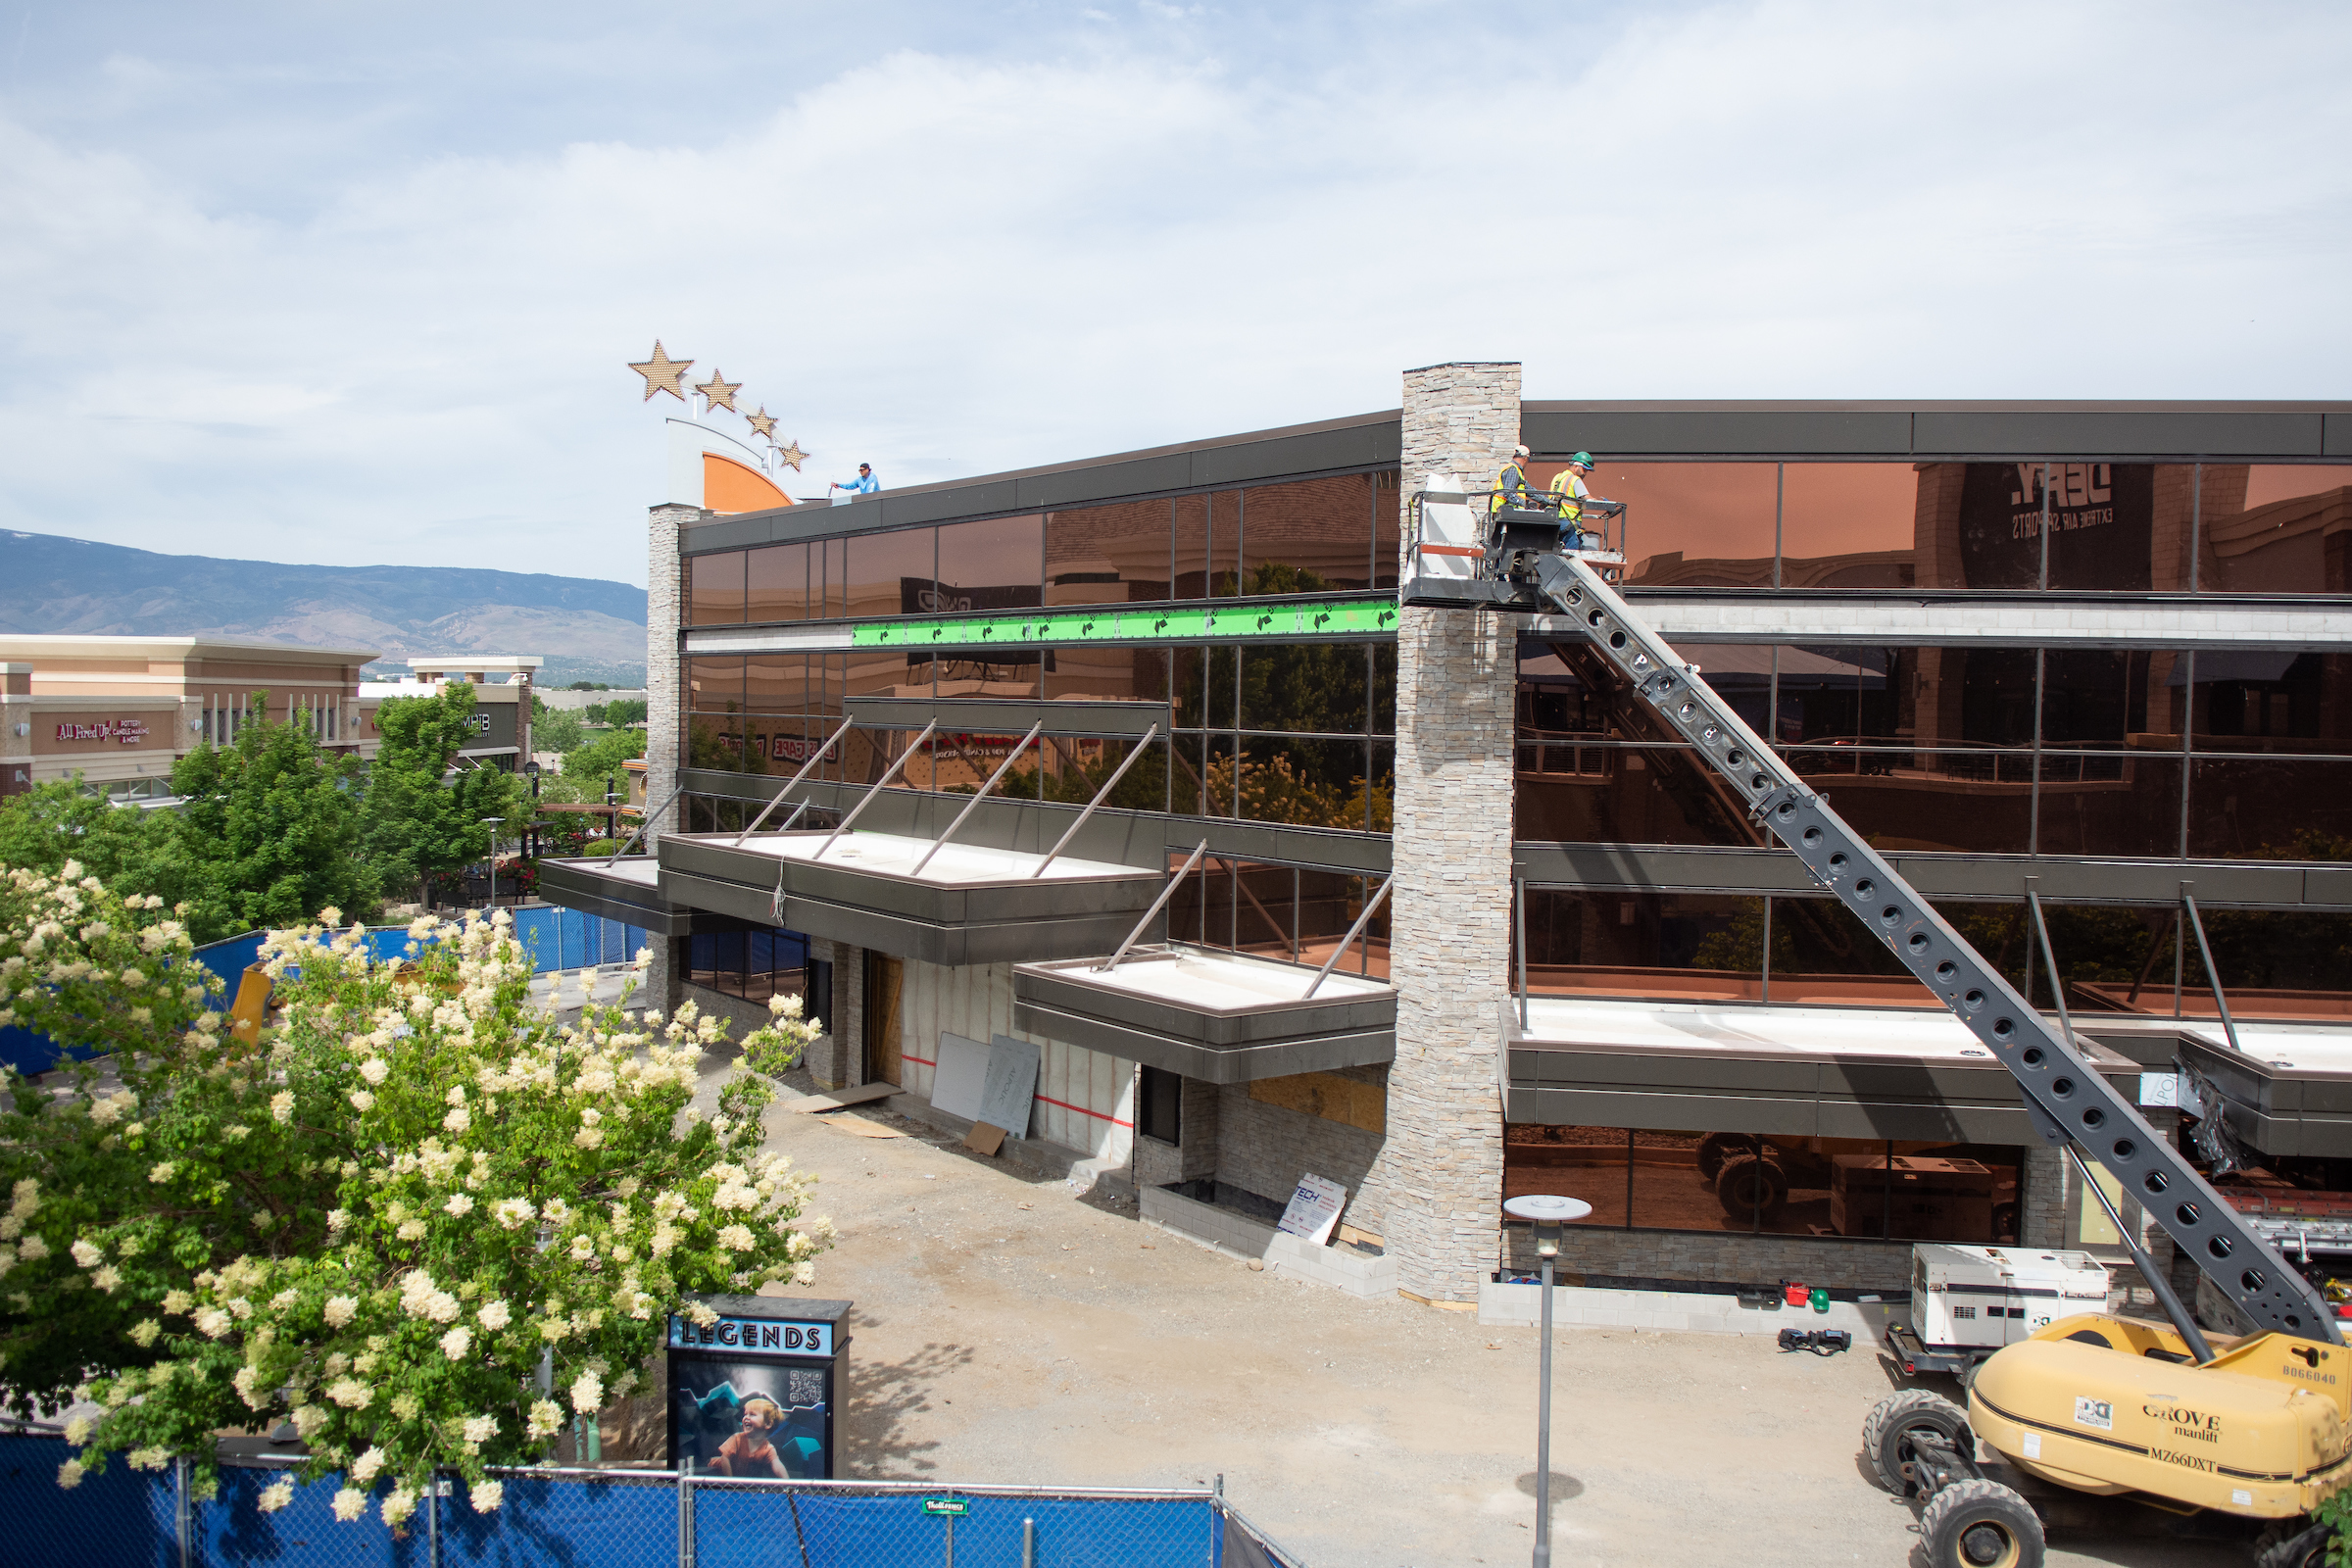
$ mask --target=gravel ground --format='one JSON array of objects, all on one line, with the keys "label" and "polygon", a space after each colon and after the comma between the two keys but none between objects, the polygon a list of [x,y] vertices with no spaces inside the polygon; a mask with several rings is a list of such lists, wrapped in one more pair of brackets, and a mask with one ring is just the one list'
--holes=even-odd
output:
[{"label": "gravel ground", "polygon": [[[844,1462],[853,1476],[967,1482],[1191,1487],[1222,1474],[1233,1504],[1315,1568],[1524,1562],[1532,1545],[1538,1335],[1392,1298],[1367,1301],[1248,1266],[1138,1220],[1132,1202],[1075,1196],[1064,1182],[1031,1183],[917,1123],[863,1107],[822,1116],[771,1109],[772,1145],[824,1176],[815,1207],[842,1228],[842,1244],[820,1261],[814,1296],[855,1299]],[[1912,1510],[1872,1484],[1858,1452],[1861,1419],[1900,1376],[1865,1348],[1834,1358],[1779,1353],[1769,1339],[1559,1329],[1553,1441],[1555,1561],[1564,1566],[1693,1563],[1913,1565],[1921,1562]],[[2051,1563],[2202,1567],[2247,1562],[2243,1548],[2143,1536],[2138,1511],[2116,1510],[2106,1526],[2054,1540]],[[865,1139],[835,1125],[854,1117],[903,1136]]]}]

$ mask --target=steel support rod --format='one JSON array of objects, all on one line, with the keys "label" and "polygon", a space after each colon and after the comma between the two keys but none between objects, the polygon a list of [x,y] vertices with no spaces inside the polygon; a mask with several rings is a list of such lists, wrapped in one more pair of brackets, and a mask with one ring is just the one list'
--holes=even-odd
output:
[{"label": "steel support rod", "polygon": [[677,801],[685,793],[684,786],[672,790],[671,795],[654,814],[641,822],[621,848],[611,858],[616,860],[627,855],[639,840]]},{"label": "steel support rod", "polygon": [[1039,877],[1059,856],[1127,771],[1146,752],[1160,730],[1155,721],[1090,801],[1088,805],[1031,874],[1031,879]]},{"label": "steel support rod", "polygon": [[919,876],[936,854],[952,840],[983,800],[991,794],[1018,759],[1042,732],[1043,723],[1040,719],[1029,731],[963,808],[945,832],[939,836],[918,861],[910,874]]},{"label": "steel support rod", "polygon": [[818,859],[896,777],[936,729],[938,723],[935,718],[901,755],[835,828],[809,858],[811,862]]},{"label": "steel support rod", "polygon": [[1326,960],[1303,994],[1301,1000],[1311,999],[1315,992],[1337,963],[1365,928],[1390,891],[1396,877],[1393,871],[1367,903],[1365,907],[1331,956]]},{"label": "steel support rod", "polygon": [[2181,903],[2191,924],[2228,1043],[2233,1052],[2243,1053],[2214,961],[2200,914],[2185,883],[2181,892]]},{"label": "steel support rod", "polygon": [[1204,857],[1209,840],[1203,838],[1177,874],[1167,885],[1107,961],[1094,972],[1108,972],[1115,969],[1130,949],[1172,897],[1178,888]]},{"label": "steel support rod", "polygon": [[1524,878],[1515,879],[1514,892],[1519,1003],[1518,1010],[1520,1027],[1523,1032],[1530,1027],[1530,1013],[1527,952],[1526,913],[1526,884]]},{"label": "steel support rod", "polygon": [[[823,745],[818,748],[788,782],[771,799],[750,825],[734,840],[734,847],[740,847],[765,820],[767,816],[783,800],[859,721],[852,716]],[[796,820],[804,804],[789,820]]]},{"label": "steel support rod", "polygon": [[2201,1366],[2215,1359],[2212,1348],[2171,1286],[2170,1281],[2159,1273],[2137,1238],[2125,1222],[2071,1142],[2066,1150],[2086,1191],[2091,1194],[2116,1229],[2139,1272]]},{"label": "steel support rod", "polygon": [[2045,967],[2048,972],[2062,1035],[2069,1043],[2075,1043],[2069,1011],[2063,996],[2064,983],[2056,962],[2037,890],[2029,885],[2027,895]]}]

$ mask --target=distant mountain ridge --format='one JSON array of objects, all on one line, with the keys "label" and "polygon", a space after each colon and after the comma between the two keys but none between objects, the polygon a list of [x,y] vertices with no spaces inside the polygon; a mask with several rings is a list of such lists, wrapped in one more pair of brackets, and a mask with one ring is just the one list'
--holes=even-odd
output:
[{"label": "distant mountain ridge", "polygon": [[263,638],[298,644],[374,648],[383,659],[474,652],[544,656],[543,684],[589,678],[640,685],[644,672],[647,592],[615,581],[463,567],[384,565],[338,567],[170,555],[58,536],[0,530],[0,579],[14,586],[0,601],[0,632],[71,635],[220,635]]}]

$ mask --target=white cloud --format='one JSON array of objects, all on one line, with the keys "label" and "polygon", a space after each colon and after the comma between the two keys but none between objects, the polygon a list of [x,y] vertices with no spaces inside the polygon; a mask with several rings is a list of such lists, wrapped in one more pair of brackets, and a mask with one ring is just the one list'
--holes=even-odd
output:
[{"label": "white cloud", "polygon": [[[642,507],[659,498],[661,421],[623,366],[654,339],[738,380],[816,456],[799,489],[813,494],[864,458],[901,484],[1389,406],[1400,368],[1457,356],[1523,358],[1531,396],[2319,396],[2341,391],[2346,215],[2340,69],[2352,21],[2330,7],[2255,11],[2221,31],[2190,10],[1976,6],[1964,10],[1768,4],[1652,13],[1601,33],[1568,11],[1504,42],[1453,32],[1448,10],[1374,14],[1345,44],[1265,58],[1224,18],[1159,22],[1056,53],[889,53],[771,105],[723,112],[682,87],[668,137],[357,167],[326,204],[262,213],[169,176],[165,150],[134,155],[0,118],[0,203],[22,218],[0,234],[1,524],[170,550],[321,562],[424,561],[642,579]],[[166,68],[115,61],[112,91],[170,74]]]}]

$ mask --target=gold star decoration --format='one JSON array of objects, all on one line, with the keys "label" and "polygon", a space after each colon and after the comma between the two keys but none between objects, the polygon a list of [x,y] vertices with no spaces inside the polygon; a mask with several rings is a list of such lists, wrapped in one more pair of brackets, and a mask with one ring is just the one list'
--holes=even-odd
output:
[{"label": "gold star decoration", "polygon": [[756,433],[772,441],[772,432],[776,423],[774,417],[768,415],[762,405],[758,412],[745,416],[746,420]]},{"label": "gold star decoration", "polygon": [[799,448],[796,439],[785,446],[777,449],[780,460],[798,472],[808,455]]},{"label": "gold star decoration", "polygon": [[707,408],[723,408],[740,413],[735,407],[734,396],[742,383],[729,383],[723,379],[723,372],[714,368],[713,375],[709,381],[695,385],[694,390],[706,398]]},{"label": "gold star decoration", "polygon": [[628,366],[646,378],[644,398],[649,401],[658,391],[667,392],[684,402],[688,399],[681,383],[688,368],[695,363],[692,359],[674,362],[668,358],[661,342],[657,338],[651,360]]}]

